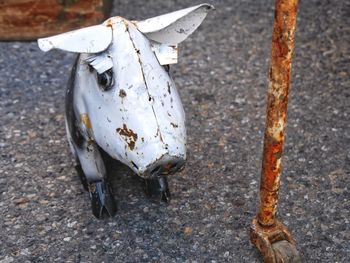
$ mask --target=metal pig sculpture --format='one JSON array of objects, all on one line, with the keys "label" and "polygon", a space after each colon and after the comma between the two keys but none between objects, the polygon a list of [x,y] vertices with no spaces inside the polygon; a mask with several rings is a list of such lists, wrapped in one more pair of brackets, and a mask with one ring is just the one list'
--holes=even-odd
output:
[{"label": "metal pig sculpture", "polygon": [[168,65],[177,62],[177,44],[186,39],[203,21],[212,5],[203,4],[142,21],[129,21],[121,17],[112,17],[102,24],[38,40],[39,48],[44,51],[55,49],[79,53],[78,57],[72,71],[66,94],[66,128],[71,149],[82,172],[91,198],[92,212],[98,218],[112,216],[116,213],[116,206],[106,174],[106,170],[101,149],[114,159],[124,163],[147,182],[148,192],[160,195],[163,201],[167,201],[169,197],[168,183],[165,176],[175,172],[184,166],[186,155],[186,135],[184,110],[174,83],[168,72]]}]

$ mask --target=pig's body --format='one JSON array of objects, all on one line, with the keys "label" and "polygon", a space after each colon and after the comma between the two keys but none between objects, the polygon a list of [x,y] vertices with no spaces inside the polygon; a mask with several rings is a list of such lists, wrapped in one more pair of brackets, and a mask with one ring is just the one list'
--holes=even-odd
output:
[{"label": "pig's body", "polygon": [[[102,55],[113,56],[113,67],[114,87],[106,91],[100,88],[96,79],[97,73],[86,61],[90,55],[82,54],[77,62],[70,90],[66,93],[71,95],[74,99],[68,99],[73,105],[66,108],[75,111],[66,116],[74,115],[78,122],[78,129],[86,141],[93,141],[112,157],[127,165],[139,175],[145,177],[152,177],[152,171],[161,165],[175,167],[183,165],[186,156],[185,151],[186,136],[184,111],[177,91],[173,81],[164,67],[159,64],[155,55],[151,48],[149,40],[138,31],[132,23],[118,17],[110,20],[116,33],[110,46]],[[92,127],[86,127],[84,119],[89,118]]]},{"label": "pig's body", "polygon": [[[184,165],[186,157],[186,135],[184,110],[174,83],[164,65],[173,58],[174,45],[181,41],[197,27],[204,18],[207,11],[211,6],[201,5],[187,10],[187,18],[191,23],[186,31],[187,21],[181,13],[172,13],[173,19],[181,28],[175,27],[163,18],[167,15],[140,22],[132,22],[120,17],[109,18],[102,26],[87,28],[89,33],[86,37],[82,30],[53,38],[41,43],[42,50],[48,49],[46,45],[55,45],[59,48],[70,51],[82,50],[73,68],[66,95],[66,127],[71,148],[89,186],[93,212],[96,217],[112,216],[116,210],[112,194],[106,181],[106,169],[100,152],[101,148],[112,157],[130,167],[135,173],[144,178],[158,178],[157,189],[165,200],[170,196],[164,176],[178,170]],[[161,29],[145,33],[149,27],[160,26],[162,21],[166,30],[162,34]],[[105,43],[100,43],[99,39],[90,35],[95,31],[101,35]],[[164,45],[156,41],[163,41],[164,35],[172,40]],[[82,47],[73,45],[78,37],[78,43],[83,43]],[[67,44],[70,40],[72,45]]]}]

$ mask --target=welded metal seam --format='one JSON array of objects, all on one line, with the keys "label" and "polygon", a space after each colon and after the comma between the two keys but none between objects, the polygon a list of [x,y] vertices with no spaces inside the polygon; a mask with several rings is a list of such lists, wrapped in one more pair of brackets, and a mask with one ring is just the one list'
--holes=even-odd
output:
[{"label": "welded metal seam", "polygon": [[[138,59],[139,62],[142,75],[144,81],[148,96],[153,100],[153,98],[150,93],[149,90],[145,76],[145,74],[143,68],[143,64],[142,62],[139,54],[140,50],[137,49],[131,36],[128,25],[124,20],[123,22],[124,24],[129,37],[134,49],[135,49]],[[163,144],[164,144],[164,140],[162,135],[161,132],[159,122],[157,118],[153,104],[151,104],[151,106],[157,125],[157,135],[159,134],[160,139]]]}]

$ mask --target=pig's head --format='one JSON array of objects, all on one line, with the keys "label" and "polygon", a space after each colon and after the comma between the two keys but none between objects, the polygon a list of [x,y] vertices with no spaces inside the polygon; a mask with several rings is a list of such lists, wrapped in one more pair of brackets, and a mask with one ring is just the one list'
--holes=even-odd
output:
[{"label": "pig's head", "polygon": [[174,83],[168,72],[168,65],[177,62],[177,44],[186,39],[201,23],[212,6],[207,4],[197,6],[142,21],[129,21],[120,17],[112,17],[102,24],[38,40],[39,46],[44,52],[53,48],[80,53],[75,75],[74,88],[74,108],[75,114],[80,122],[80,130],[87,131],[86,135],[111,156],[127,165],[139,175],[145,177],[175,172],[184,165],[186,157],[186,135],[184,110]]}]

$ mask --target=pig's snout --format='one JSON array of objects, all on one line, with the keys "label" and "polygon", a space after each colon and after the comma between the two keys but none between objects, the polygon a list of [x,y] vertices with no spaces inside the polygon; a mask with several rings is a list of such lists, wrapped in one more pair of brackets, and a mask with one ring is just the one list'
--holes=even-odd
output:
[{"label": "pig's snout", "polygon": [[151,177],[155,177],[161,175],[166,175],[174,173],[180,170],[184,167],[185,161],[185,159],[180,157],[165,155],[162,156],[162,157],[154,162],[148,166],[144,174],[147,176]]}]

